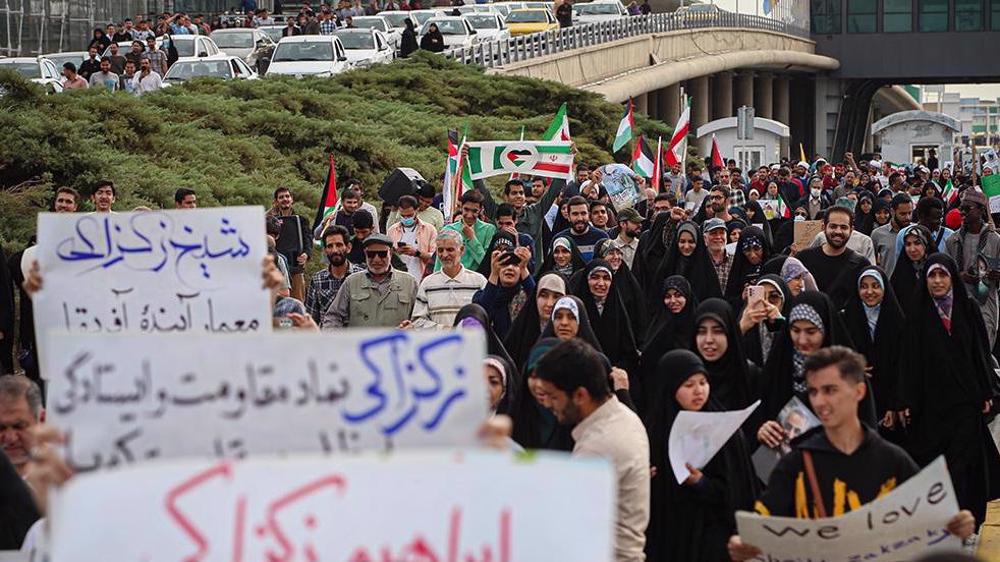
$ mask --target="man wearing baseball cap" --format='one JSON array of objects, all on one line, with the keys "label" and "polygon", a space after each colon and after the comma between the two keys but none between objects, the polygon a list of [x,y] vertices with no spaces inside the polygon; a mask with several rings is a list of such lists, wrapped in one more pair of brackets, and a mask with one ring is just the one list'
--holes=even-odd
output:
[{"label": "man wearing baseball cap", "polygon": [[724,292],[727,285],[733,259],[726,251],[728,232],[725,221],[718,218],[712,218],[705,221],[702,227],[703,233],[712,263],[715,269],[720,282],[720,289]]},{"label": "man wearing baseball cap", "polygon": [[366,237],[362,243],[368,270],[349,275],[332,303],[323,316],[322,326],[323,330],[346,327],[397,327],[405,320],[410,319],[417,290],[417,281],[410,274],[392,268],[392,241],[385,235],[375,233]]},{"label": "man wearing baseball cap", "polygon": [[639,236],[640,236],[643,219],[635,209],[631,208],[626,208],[618,213],[619,232],[614,240],[615,246],[621,250],[623,260],[627,266],[631,269],[638,246]]}]

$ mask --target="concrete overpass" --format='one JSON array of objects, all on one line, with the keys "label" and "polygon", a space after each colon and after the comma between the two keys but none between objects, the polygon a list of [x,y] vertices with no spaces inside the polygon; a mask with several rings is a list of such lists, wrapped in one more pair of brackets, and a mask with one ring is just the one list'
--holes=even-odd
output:
[{"label": "concrete overpass", "polygon": [[[830,127],[836,128],[817,107],[827,108],[826,89],[817,90],[817,83],[842,67],[836,57],[817,53],[816,45],[806,29],[763,17],[723,12],[699,15],[657,14],[563,29],[557,31],[512,39],[509,45],[484,45],[451,53],[454,58],[486,66],[490,73],[547,79],[601,94],[611,101],[623,102],[632,96],[639,111],[672,125],[679,117],[682,87],[692,98],[692,124],[694,129],[712,120],[734,116],[739,106],[754,106],[758,117],[773,119],[791,127],[790,147],[801,143],[809,150],[827,154]],[[882,114],[920,108],[916,101],[900,87],[878,87],[871,95]]]}]

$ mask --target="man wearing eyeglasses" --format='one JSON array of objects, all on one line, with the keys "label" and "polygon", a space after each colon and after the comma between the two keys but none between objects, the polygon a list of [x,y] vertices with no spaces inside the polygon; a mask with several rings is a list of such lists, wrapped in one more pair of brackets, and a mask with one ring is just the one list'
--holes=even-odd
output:
[{"label": "man wearing eyeglasses", "polygon": [[368,271],[354,273],[347,277],[336,297],[323,316],[321,325],[324,330],[347,327],[397,327],[405,320],[410,319],[418,286],[416,279],[408,273],[393,269],[391,265],[392,240],[381,234],[373,234],[364,239],[363,246]]}]

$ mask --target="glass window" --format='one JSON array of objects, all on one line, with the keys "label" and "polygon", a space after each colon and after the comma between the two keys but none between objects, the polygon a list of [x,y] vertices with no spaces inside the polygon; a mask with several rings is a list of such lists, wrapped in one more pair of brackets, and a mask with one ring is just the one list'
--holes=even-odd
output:
[{"label": "glass window", "polygon": [[811,0],[810,4],[811,12],[811,23],[812,33],[817,34],[837,34],[841,33],[841,11],[840,13],[841,0]]},{"label": "glass window", "polygon": [[875,33],[877,24],[877,4],[876,0],[848,0],[848,10],[847,29],[848,33]]},{"label": "glass window", "polygon": [[924,32],[939,32],[948,30],[948,0],[919,0],[919,31]]},{"label": "glass window", "polygon": [[886,32],[908,32],[912,31],[912,0],[883,0],[883,30]]},{"label": "glass window", "polygon": [[955,27],[956,31],[980,31],[983,29],[982,10],[982,0],[955,0]]}]

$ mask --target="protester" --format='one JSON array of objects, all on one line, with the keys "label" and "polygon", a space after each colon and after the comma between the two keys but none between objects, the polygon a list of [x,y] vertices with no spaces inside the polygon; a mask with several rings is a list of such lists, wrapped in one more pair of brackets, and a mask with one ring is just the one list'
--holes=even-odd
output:
[{"label": "protester", "polygon": [[907,194],[898,194],[893,197],[890,207],[892,214],[890,223],[874,229],[871,236],[876,251],[878,264],[891,276],[895,263],[896,237],[899,231],[910,223],[912,215],[913,205],[912,199]]},{"label": "protester", "polygon": [[695,328],[691,348],[704,363],[709,385],[715,389],[714,399],[726,410],[738,410],[749,406],[754,395],[751,387],[760,378],[759,369],[755,367],[751,369],[743,351],[742,338],[733,309],[725,300],[712,298],[707,300],[699,305],[695,312],[694,324]]},{"label": "protester", "polygon": [[435,254],[442,265],[440,270],[429,274],[420,282],[412,315],[412,322],[404,321],[403,325],[408,325],[418,329],[439,329],[452,326],[459,310],[466,305],[472,303],[474,295],[486,286],[487,279],[477,272],[466,269],[461,262],[463,251],[463,240],[461,234],[453,230],[444,230],[436,236]]},{"label": "protester", "polygon": [[897,236],[895,252],[897,256],[894,271],[890,278],[890,282],[897,297],[904,310],[908,312],[914,302],[923,282],[920,276],[927,257],[937,251],[931,245],[931,232],[919,224],[912,224],[901,229]]},{"label": "protester", "polygon": [[364,271],[364,268],[348,262],[348,256],[351,251],[350,236],[344,227],[335,225],[328,228],[323,237],[323,250],[328,266],[313,274],[304,301],[305,310],[313,319],[317,325],[321,325],[323,316],[335,298],[344,282],[349,275]]},{"label": "protester", "polygon": [[290,190],[286,187],[279,187],[274,192],[274,198],[272,206],[267,212],[267,216],[274,216],[278,221],[280,234],[277,240],[277,249],[285,258],[289,267],[291,290],[291,297],[301,300],[305,298],[305,283],[304,276],[305,266],[310,256],[311,235],[307,219],[294,213],[292,208],[294,200]]},{"label": "protester", "polygon": [[[766,490],[756,503],[755,510],[764,515],[810,519],[827,517],[853,511],[898,487],[919,471],[915,462],[900,448],[885,441],[859,418],[860,404],[866,399],[865,364],[863,357],[847,348],[837,346],[821,350],[809,357],[803,365],[812,409],[821,413],[822,429],[806,435],[793,451],[781,459],[769,479]],[[947,531],[965,540],[974,533],[976,521],[970,511],[964,510],[954,516],[947,525]],[[744,543],[737,534],[729,540],[728,549],[732,560],[739,562],[752,559],[762,553],[755,546]]]},{"label": "protester", "polygon": [[140,71],[134,75],[132,82],[132,91],[139,95],[161,89],[163,86],[161,75],[151,69],[151,59],[145,57],[141,62]]},{"label": "protester", "polygon": [[411,276],[390,266],[392,241],[382,234],[371,234],[361,243],[367,262],[367,271],[350,274],[342,285],[333,301],[323,315],[321,325],[324,330],[346,327],[396,327],[411,317],[417,290],[417,281]]},{"label": "protester", "polygon": [[982,314],[991,349],[995,343],[1000,315],[1000,305],[998,305],[998,287],[1000,287],[1000,269],[988,266],[984,272],[979,264],[983,256],[993,259],[1000,258],[1000,236],[990,221],[988,214],[988,203],[984,194],[976,188],[968,188],[963,193],[959,209],[962,214],[962,224],[960,229],[946,241],[946,253],[954,259],[960,271],[958,279],[964,282],[967,293],[975,299]]},{"label": "protester", "polygon": [[694,318],[695,310],[698,306],[698,299],[689,281],[680,275],[674,275],[667,278],[659,292],[660,300],[653,319],[645,336],[639,359],[639,371],[643,381],[639,392],[633,393],[644,420],[649,421],[655,403],[663,388],[668,374],[659,370],[660,358],[667,353],[676,349],[690,349],[694,336],[695,323]]},{"label": "protester", "polygon": [[541,392],[545,393],[549,407],[560,424],[573,427],[572,434],[574,440],[573,455],[578,456],[596,456],[608,459],[613,463],[616,477],[617,503],[615,558],[617,562],[641,562],[644,558],[645,533],[649,518],[650,484],[649,442],[644,428],[638,417],[612,394],[598,353],[586,343],[578,340],[560,342],[541,357],[535,369]]},{"label": "protester", "polygon": [[501,338],[506,338],[513,320],[518,314],[535,290],[535,282],[529,271],[529,259],[530,251],[524,247],[519,247],[511,251],[494,251],[490,256],[490,274],[484,287],[473,296],[473,301],[486,309],[490,316],[492,327]]},{"label": "protester", "polygon": [[629,314],[625,308],[617,287],[613,282],[613,275],[607,261],[595,259],[589,262],[583,271],[575,275],[568,285],[569,293],[578,297],[583,303],[600,345],[600,349],[613,365],[634,374],[629,383],[633,392],[639,392],[637,372],[638,356],[638,345],[632,330]]},{"label": "protester", "polygon": [[[477,270],[484,259],[490,259],[485,253],[496,232],[496,226],[480,219],[484,206],[484,197],[479,191],[468,191],[461,196],[461,219],[445,226],[444,230],[453,230],[460,233],[463,238],[464,251],[461,260],[463,265],[469,270]],[[441,264],[438,260],[435,269],[440,269]]]},{"label": "protester", "polygon": [[573,451],[574,441],[569,427],[560,424],[548,406],[548,394],[542,389],[541,380],[536,370],[539,360],[550,350],[564,340],[554,337],[542,337],[532,348],[528,356],[523,370],[524,376],[511,412],[513,426],[512,435],[515,441],[526,449],[566,451]]},{"label": "protester", "polygon": [[82,76],[77,73],[76,65],[72,62],[67,62],[63,64],[62,76],[64,77],[62,81],[63,88],[67,90],[78,89],[87,89],[89,86],[89,82]]},{"label": "protester", "polygon": [[558,236],[553,240],[551,249],[542,263],[538,275],[542,275],[552,272],[557,273],[568,279],[586,266],[586,262],[572,238],[567,236]]},{"label": "protester", "polygon": [[828,294],[836,306],[842,305],[853,290],[856,270],[870,262],[847,247],[847,243],[853,231],[854,214],[849,209],[836,205],[828,210],[823,219],[823,225],[826,242],[816,248],[811,248],[798,252],[795,256],[814,277],[818,289]]},{"label": "protester", "polygon": [[442,53],[445,49],[445,44],[444,39],[436,23],[431,23],[428,28],[426,33],[420,38],[420,49],[435,53]]},{"label": "protester", "polygon": [[[687,350],[673,350],[659,360],[659,370],[667,380],[653,407],[654,418],[648,425],[651,464],[656,468],[657,477],[652,478],[650,518],[646,554],[649,562],[720,561],[727,559],[728,538],[736,531],[735,511],[751,509],[760,489],[750,460],[748,447],[740,430],[732,435],[706,466],[700,469],[687,465],[691,475],[679,485],[673,476],[668,441],[674,422],[681,411],[719,412],[728,409],[715,397],[709,371],[698,356]],[[722,300],[714,299],[718,304],[726,305]]]},{"label": "protester", "polygon": [[518,369],[523,370],[527,362],[530,352],[550,322],[555,304],[560,298],[566,295],[566,285],[563,277],[555,273],[550,273],[541,276],[537,282],[534,298],[534,303],[528,302],[521,309],[520,313],[516,316],[504,341],[504,345]]},{"label": "protester", "polygon": [[739,328],[743,338],[743,346],[748,360],[758,367],[764,366],[773,344],[776,333],[781,330],[790,310],[790,304],[793,297],[790,289],[780,276],[773,274],[764,274],[756,284],[757,290],[763,291],[763,297],[753,302],[748,302],[741,312],[739,320]]},{"label": "protester", "polygon": [[417,41],[417,36],[414,24],[411,18],[406,18],[404,21],[404,31],[403,29],[400,45],[400,55],[403,59],[408,57],[419,48]]},{"label": "protester", "polygon": [[423,222],[417,216],[418,203],[415,197],[407,195],[400,197],[397,205],[401,220],[387,228],[387,235],[393,242],[395,246],[394,250],[406,267],[407,272],[419,281],[423,279],[429,265],[433,263],[437,230],[431,225]]}]

